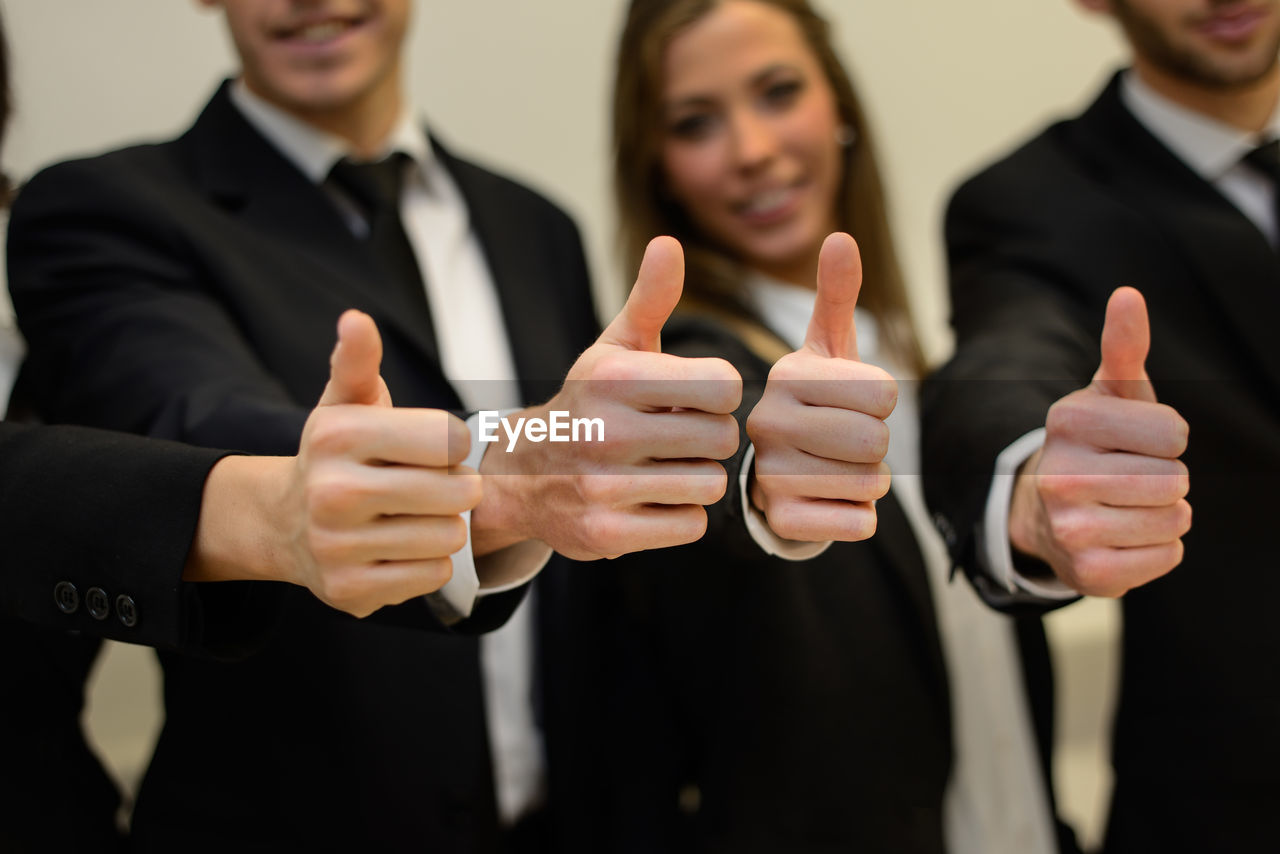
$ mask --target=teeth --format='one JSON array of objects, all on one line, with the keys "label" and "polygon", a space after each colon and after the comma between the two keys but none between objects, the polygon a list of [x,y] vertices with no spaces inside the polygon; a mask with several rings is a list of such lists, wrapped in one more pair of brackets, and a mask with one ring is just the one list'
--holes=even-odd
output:
[{"label": "teeth", "polygon": [[307,27],[298,32],[298,36],[302,41],[315,43],[322,42],[335,38],[350,27],[347,23],[334,21],[318,24]]},{"label": "teeth", "polygon": [[781,206],[789,199],[790,189],[777,189],[762,193],[748,200],[743,209],[747,214],[758,214],[767,213]]}]

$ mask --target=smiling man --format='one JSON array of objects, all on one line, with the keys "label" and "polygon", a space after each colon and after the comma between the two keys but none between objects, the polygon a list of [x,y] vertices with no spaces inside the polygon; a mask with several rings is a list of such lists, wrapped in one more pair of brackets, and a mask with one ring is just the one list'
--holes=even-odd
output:
[{"label": "smiling man", "polygon": [[1110,852],[1183,851],[1254,852],[1275,847],[1280,700],[1280,633],[1273,613],[1280,589],[1274,565],[1274,488],[1280,468],[1280,356],[1273,327],[1280,310],[1280,3],[1264,0],[1079,0],[1118,22],[1132,50],[1132,67],[1118,74],[1083,116],[1059,123],[960,187],[946,220],[957,355],[928,385],[924,398],[926,489],[955,556],[987,599],[1000,607],[1048,608],[1083,595],[1124,596],[1123,676],[1114,732],[1115,787],[1105,848]]},{"label": "smiling man", "polygon": [[[568,662],[591,646],[567,640],[576,623],[567,562],[554,563],[538,578],[536,611],[521,607],[502,630],[481,640],[418,630],[469,615],[473,626],[497,625],[552,552],[587,559],[695,541],[728,479],[717,461],[737,451],[740,379],[721,359],[679,359],[658,352],[658,330],[681,294],[682,260],[673,241],[654,241],[628,304],[599,338],[578,233],[570,220],[544,197],[451,154],[414,119],[403,99],[401,50],[411,10],[410,0],[203,0],[222,11],[242,65],[181,138],[53,167],[31,180],[14,212],[9,240],[11,289],[30,352],[20,383],[47,421],[90,424],[259,453],[293,453],[323,381],[333,323],[348,306],[364,309],[384,333],[383,375],[396,404],[470,411],[548,402],[511,417],[531,421],[559,412],[604,422],[609,440],[583,444],[522,442],[505,454],[474,441],[468,463],[481,471],[485,497],[470,515],[468,544],[453,558],[452,579],[433,600],[418,598],[358,622],[293,589],[254,588],[252,598],[275,616],[270,637],[245,660],[226,664],[164,654],[167,719],[132,818],[133,849],[145,851],[262,850],[562,851],[547,804],[586,805],[562,795],[567,751],[583,733],[559,712],[589,706],[574,697]],[[234,630],[238,613],[212,610],[206,617]]]}]

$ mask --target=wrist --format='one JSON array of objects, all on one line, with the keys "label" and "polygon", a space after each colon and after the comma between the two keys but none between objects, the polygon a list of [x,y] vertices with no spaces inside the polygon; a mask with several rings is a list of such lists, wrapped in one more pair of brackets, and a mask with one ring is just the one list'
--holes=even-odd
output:
[{"label": "wrist", "polygon": [[525,531],[525,508],[533,505],[537,498],[527,494],[538,478],[525,475],[520,471],[520,459],[511,459],[522,453],[517,450],[509,454],[490,446],[485,452],[476,467],[483,477],[484,488],[483,497],[470,514],[469,531],[473,556],[479,558],[530,538]]},{"label": "wrist", "polygon": [[287,521],[288,485],[293,475],[293,458],[273,457],[228,456],[214,465],[205,483],[196,533],[184,567],[183,580],[190,581],[268,580],[296,581],[297,569],[290,542],[295,533]]},{"label": "wrist", "polygon": [[1042,451],[1037,451],[1019,468],[1015,481],[1009,510],[1008,527],[1010,544],[1014,552],[1043,560],[1038,537],[1043,510],[1035,484],[1035,474]]}]

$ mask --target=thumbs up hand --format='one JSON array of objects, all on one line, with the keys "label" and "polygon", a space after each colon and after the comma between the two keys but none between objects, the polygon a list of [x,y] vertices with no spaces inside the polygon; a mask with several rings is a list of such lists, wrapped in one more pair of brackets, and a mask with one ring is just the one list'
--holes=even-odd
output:
[{"label": "thumbs up hand", "polygon": [[820,253],[816,302],[803,347],[779,360],[771,369],[763,396],[747,420],[747,431],[756,451],[750,496],[752,504],[763,513],[772,531],[785,539],[814,541],[867,539],[875,532],[877,519],[874,502],[888,491],[890,478],[885,460],[890,434],[884,422],[897,402],[897,384],[891,376],[879,368],[858,361],[854,313],[862,279],[861,263],[857,245],[849,235],[837,233],[827,237]]},{"label": "thumbs up hand", "polygon": [[1151,339],[1145,303],[1137,289],[1117,288],[1108,302],[1101,343],[1102,361],[1090,385],[1060,399],[1048,410],[1045,445],[1022,466],[1015,484],[1009,520],[1010,539],[1014,549],[1046,561],[1062,583],[1083,594],[1114,597],[1161,576],[1182,561],[1182,538],[1191,526],[1191,507],[1185,498],[1190,484],[1186,466],[1178,459],[1186,449],[1189,426],[1173,408],[1158,403],[1144,366]]},{"label": "thumbs up hand", "polygon": [[296,458],[229,456],[218,462],[207,479],[196,539],[182,577],[189,581],[249,579],[283,581],[307,587],[320,601],[358,617],[439,589],[452,577],[451,555],[464,545],[467,531],[461,515],[481,499],[480,475],[459,465],[468,454],[470,436],[464,423],[444,410],[395,408],[379,373],[382,342],[371,317],[349,310],[338,321],[339,340],[331,358],[331,376],[320,402],[306,422]]},{"label": "thumbs up hand", "polygon": [[588,429],[567,441],[531,439],[529,431],[511,441],[505,425],[499,441],[487,450],[480,466],[486,485],[485,499],[472,514],[472,542],[475,555],[483,555],[524,540],[541,540],[566,557],[590,559],[694,542],[706,529],[705,505],[718,501],[724,494],[728,477],[718,461],[733,455],[738,449],[738,430],[732,414],[741,401],[741,376],[723,359],[689,359],[661,353],[660,331],[681,297],[684,269],[682,248],[673,238],[659,236],[648,245],[635,286],[622,310],[571,368],[560,392],[549,403],[506,416],[507,424],[550,422],[553,413],[561,413],[562,422],[598,418],[603,436]]}]

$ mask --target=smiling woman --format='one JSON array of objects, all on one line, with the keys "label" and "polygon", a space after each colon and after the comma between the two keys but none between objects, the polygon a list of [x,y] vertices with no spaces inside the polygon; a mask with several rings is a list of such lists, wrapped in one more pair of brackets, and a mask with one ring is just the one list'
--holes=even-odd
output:
[{"label": "smiling woman", "polygon": [[[752,442],[739,488],[751,504],[723,530],[684,551],[618,572],[627,621],[614,670],[624,744],[614,811],[622,850],[742,851],[1044,852],[1055,848],[1012,629],[962,585],[948,585],[949,562],[925,511],[919,489],[914,388],[904,382],[893,415],[828,403],[873,382],[818,382],[826,394],[777,418],[776,400],[800,386],[785,376],[834,377],[836,369],[882,383],[885,369],[902,380],[917,378],[923,366],[888,225],[872,128],[852,83],[832,47],[826,23],[805,0],[631,0],[618,54],[614,106],[614,177],[623,242],[632,256],[657,232],[678,236],[688,257],[682,316],[664,331],[664,348],[680,354],[727,357],[743,375],[745,430]],[[860,509],[872,515],[873,539],[814,546],[781,529],[790,514],[841,514]],[[879,470],[840,444],[860,429],[887,445],[894,487],[873,503],[844,489]],[[776,453],[792,423],[811,425],[795,456]],[[839,352],[812,353],[828,327],[851,339]],[[838,229],[852,234],[861,250],[861,265],[847,238],[827,236]],[[777,493],[790,487],[802,500],[776,504]],[[745,526],[755,543],[743,547],[735,532]]]},{"label": "smiling woman", "polygon": [[664,105],[667,132],[661,150],[668,191],[699,227],[750,265],[780,279],[806,285],[815,280],[818,248],[824,235],[836,229],[835,203],[842,167],[841,129],[832,88],[794,21],[766,5],[734,4],[673,39],[666,54]]}]

